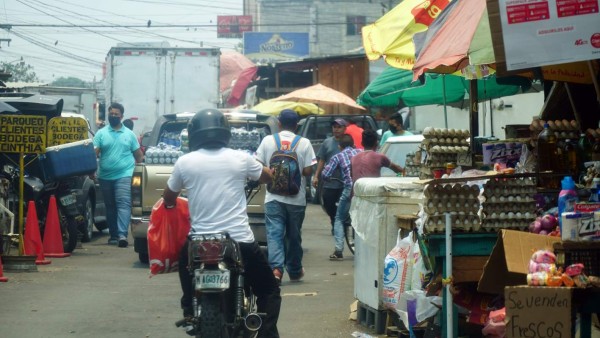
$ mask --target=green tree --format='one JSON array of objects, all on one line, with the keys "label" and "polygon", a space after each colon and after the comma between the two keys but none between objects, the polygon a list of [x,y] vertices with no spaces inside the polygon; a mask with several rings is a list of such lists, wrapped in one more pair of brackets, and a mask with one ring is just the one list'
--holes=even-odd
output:
[{"label": "green tree", "polygon": [[78,78],[72,77],[60,77],[53,82],[52,81],[51,86],[62,87],[70,87],[85,88],[89,88],[90,84]]},{"label": "green tree", "polygon": [[34,67],[22,61],[18,62],[0,62],[0,69],[5,73],[12,74],[8,81],[13,82],[35,82],[39,81],[39,79],[34,71]]}]

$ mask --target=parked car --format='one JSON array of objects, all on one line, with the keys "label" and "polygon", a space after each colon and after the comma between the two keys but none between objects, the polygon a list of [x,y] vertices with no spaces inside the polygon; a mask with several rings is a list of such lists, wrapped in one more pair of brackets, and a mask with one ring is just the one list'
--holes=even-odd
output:
[{"label": "parked car", "polygon": [[[324,140],[328,137],[332,136],[332,132],[331,123],[338,118],[342,118],[348,121],[354,121],[360,127],[364,129],[369,129],[377,131],[379,128],[376,120],[370,115],[312,115],[300,120],[298,125],[297,134],[310,140],[311,143],[316,154],[317,154]],[[320,187],[314,188],[311,183],[313,177],[308,177],[307,179],[306,196],[307,200],[318,205],[320,202]]]}]

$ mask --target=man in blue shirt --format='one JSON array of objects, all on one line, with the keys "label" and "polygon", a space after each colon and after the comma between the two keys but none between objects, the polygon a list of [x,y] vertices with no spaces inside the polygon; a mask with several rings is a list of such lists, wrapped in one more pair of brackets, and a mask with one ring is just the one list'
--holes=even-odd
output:
[{"label": "man in blue shirt", "polygon": [[124,108],[120,103],[112,103],[109,108],[109,125],[99,130],[93,140],[94,147],[99,160],[98,177],[106,208],[107,220],[110,236],[108,243],[112,245],[117,245],[124,248],[128,246],[127,236],[131,213],[131,181],[135,163],[142,161],[143,155],[136,137],[134,133],[122,124]]}]

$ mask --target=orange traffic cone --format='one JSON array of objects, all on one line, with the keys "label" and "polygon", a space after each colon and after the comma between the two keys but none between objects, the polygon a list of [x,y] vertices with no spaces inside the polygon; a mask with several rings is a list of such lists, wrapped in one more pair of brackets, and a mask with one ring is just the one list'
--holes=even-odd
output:
[{"label": "orange traffic cone", "polygon": [[0,282],[7,282],[8,280],[8,278],[3,276],[3,269],[2,258],[0,255]]},{"label": "orange traffic cone", "polygon": [[61,258],[70,256],[70,253],[65,253],[64,251],[62,237],[58,215],[58,211],[55,197],[53,194],[50,198],[46,219],[43,246],[45,254],[49,257]]},{"label": "orange traffic cone", "polygon": [[52,262],[50,260],[46,260],[44,256],[44,249],[43,247],[39,229],[39,224],[34,201],[30,201],[28,205],[27,219],[25,227],[24,244],[24,251],[25,255],[33,255],[37,256],[35,263],[38,265],[50,264]]}]

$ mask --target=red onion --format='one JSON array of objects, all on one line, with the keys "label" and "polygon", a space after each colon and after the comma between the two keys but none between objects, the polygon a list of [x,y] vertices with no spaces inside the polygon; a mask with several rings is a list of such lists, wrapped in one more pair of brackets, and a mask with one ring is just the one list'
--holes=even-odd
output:
[{"label": "red onion", "polygon": [[556,228],[557,224],[558,223],[556,217],[553,216],[553,215],[547,214],[541,217],[541,224],[542,230],[547,230],[548,232],[553,230]]},{"label": "red onion", "polygon": [[544,230],[542,230],[538,233],[541,235],[548,235],[548,231]]},{"label": "red onion", "polygon": [[542,226],[540,218],[538,217],[537,219],[532,222],[531,222],[529,226],[529,230],[531,233],[535,233],[537,234],[542,230]]}]

